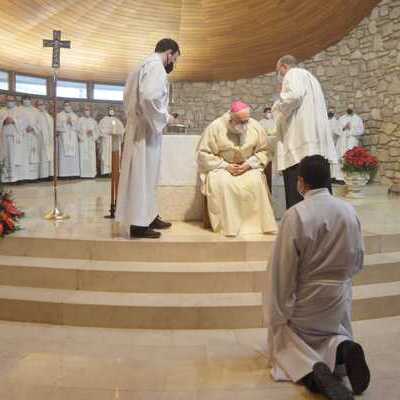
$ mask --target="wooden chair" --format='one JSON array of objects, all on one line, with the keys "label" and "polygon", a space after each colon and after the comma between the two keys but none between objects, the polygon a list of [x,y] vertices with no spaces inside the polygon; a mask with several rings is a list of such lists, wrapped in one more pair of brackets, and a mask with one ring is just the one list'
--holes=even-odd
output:
[{"label": "wooden chair", "polygon": [[[208,211],[208,207],[207,196],[202,195],[203,207],[203,227],[206,229],[211,229],[211,224]],[[264,172],[266,176],[267,183],[270,193],[272,193],[272,162],[269,162],[266,167],[264,171]]]}]

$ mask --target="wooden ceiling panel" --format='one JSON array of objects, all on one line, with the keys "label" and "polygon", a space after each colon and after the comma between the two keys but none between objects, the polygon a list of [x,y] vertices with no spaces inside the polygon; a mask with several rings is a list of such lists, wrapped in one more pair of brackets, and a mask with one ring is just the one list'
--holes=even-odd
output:
[{"label": "wooden ceiling panel", "polygon": [[42,39],[51,37],[53,28],[63,31],[63,39],[72,41],[72,50],[62,50],[60,77],[68,79],[87,80],[106,82],[123,82],[130,71],[148,54],[152,51],[156,42],[163,37],[171,37],[179,41],[183,54],[173,75],[176,80],[225,80],[251,77],[274,70],[276,61],[280,56],[290,53],[301,59],[309,58],[339,40],[369,14],[379,0],[333,0],[327,1],[311,0],[86,0],[0,0],[0,68],[15,70],[19,72],[46,76],[50,74],[50,49],[42,49]]}]

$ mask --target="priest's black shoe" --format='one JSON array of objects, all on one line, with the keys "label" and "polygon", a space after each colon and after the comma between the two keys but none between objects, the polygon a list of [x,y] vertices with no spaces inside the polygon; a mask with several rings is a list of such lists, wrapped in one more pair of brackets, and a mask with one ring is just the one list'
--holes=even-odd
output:
[{"label": "priest's black shoe", "polygon": [[161,216],[157,216],[154,220],[150,225],[150,228],[160,230],[168,229],[173,225],[169,222],[164,221],[159,217]]},{"label": "priest's black shoe", "polygon": [[331,400],[354,400],[353,395],[349,389],[332,373],[327,365],[321,362],[317,362],[313,367],[313,378],[318,389],[318,391],[328,399]]},{"label": "priest's black shoe", "polygon": [[155,231],[149,227],[131,226],[130,229],[130,237],[133,238],[140,238],[157,239],[161,237],[161,233],[156,231]]},{"label": "priest's black shoe", "polygon": [[370,381],[370,372],[365,357],[363,349],[358,343],[349,340],[341,343],[338,348],[338,355],[345,366],[347,376],[351,384],[354,394],[359,395],[365,391],[369,385]]}]

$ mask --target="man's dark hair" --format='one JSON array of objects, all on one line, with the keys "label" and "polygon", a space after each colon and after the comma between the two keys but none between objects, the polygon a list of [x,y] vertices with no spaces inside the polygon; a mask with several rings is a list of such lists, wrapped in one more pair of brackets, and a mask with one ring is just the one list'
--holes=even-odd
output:
[{"label": "man's dark hair", "polygon": [[266,113],[267,111],[271,111],[271,107],[265,107],[263,112]]},{"label": "man's dark hair", "polygon": [[299,166],[299,176],[303,177],[305,184],[309,185],[311,190],[323,188],[329,188],[331,176],[330,175],[330,166],[328,160],[320,155],[311,155],[313,156],[308,156],[302,159]]},{"label": "man's dark hair", "polygon": [[177,42],[172,39],[168,38],[165,38],[160,40],[157,44],[155,48],[155,52],[158,53],[162,53],[171,49],[174,55],[177,51],[180,55],[181,54],[179,46]]},{"label": "man's dark hair", "polygon": [[30,95],[23,95],[22,98],[22,100],[32,100],[32,96]]}]

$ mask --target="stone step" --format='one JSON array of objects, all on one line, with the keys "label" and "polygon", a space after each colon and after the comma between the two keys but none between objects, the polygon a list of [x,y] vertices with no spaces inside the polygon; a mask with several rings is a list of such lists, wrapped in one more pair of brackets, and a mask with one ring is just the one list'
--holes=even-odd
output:
[{"label": "stone step", "polygon": [[[265,284],[267,263],[263,261],[251,262],[225,262],[203,263],[184,262],[178,263],[166,263],[108,261],[9,256],[0,256],[0,285],[57,289],[115,292],[146,293],[226,293],[261,292]],[[400,252],[367,255],[365,259],[365,268],[354,280],[354,285],[400,281]]]},{"label": "stone step", "polygon": [[[263,326],[262,293],[249,293],[159,294],[92,292],[86,291],[0,286],[0,319],[16,321],[48,323],[62,325],[117,328],[154,329],[222,329],[255,328]],[[400,281],[394,282],[354,286],[353,297],[353,320],[380,318],[400,315]]]},{"label": "stone step", "polygon": [[[95,239],[97,238],[79,239],[35,237],[28,237],[17,235],[12,235],[0,241],[0,255],[39,257],[48,257],[66,259],[75,259],[112,261],[163,262],[193,262],[266,261],[269,257],[275,239],[274,235],[257,235],[239,238],[226,238],[220,235],[200,236],[171,236],[161,240]],[[390,252],[400,251],[400,233],[365,233],[364,238],[367,254]]]}]

